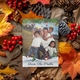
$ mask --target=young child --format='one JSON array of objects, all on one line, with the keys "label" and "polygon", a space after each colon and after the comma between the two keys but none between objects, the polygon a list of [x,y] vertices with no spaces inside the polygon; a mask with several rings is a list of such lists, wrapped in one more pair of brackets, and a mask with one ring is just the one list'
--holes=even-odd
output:
[{"label": "young child", "polygon": [[[48,58],[52,58],[54,56],[56,56],[57,51],[55,45],[56,47],[56,45],[55,41],[51,41],[49,45],[45,50],[45,53]],[[50,57],[48,57],[48,56],[49,56]]]},{"label": "young child", "polygon": [[28,53],[27,57],[32,56],[30,55],[34,54],[35,58],[38,58],[38,48],[40,47],[41,41],[41,37],[39,31],[34,31],[33,34],[33,40],[31,45],[30,50]]}]

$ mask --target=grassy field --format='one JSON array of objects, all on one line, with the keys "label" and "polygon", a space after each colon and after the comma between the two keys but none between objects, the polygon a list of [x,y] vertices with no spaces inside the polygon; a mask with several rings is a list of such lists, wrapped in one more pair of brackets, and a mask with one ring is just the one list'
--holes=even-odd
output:
[{"label": "grassy field", "polygon": [[24,30],[23,28],[23,49],[24,47],[23,51],[23,55],[26,55],[29,50],[30,47],[32,42],[32,32],[27,30]]}]

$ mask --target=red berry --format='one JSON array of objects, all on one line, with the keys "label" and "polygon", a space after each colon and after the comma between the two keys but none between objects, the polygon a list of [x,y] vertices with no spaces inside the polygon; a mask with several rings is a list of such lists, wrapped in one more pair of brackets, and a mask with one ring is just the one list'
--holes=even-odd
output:
[{"label": "red berry", "polygon": [[72,26],[70,27],[75,27],[76,25],[76,23],[74,23],[70,25]]},{"label": "red berry", "polygon": [[4,50],[8,50],[8,48],[4,46],[3,48]]},{"label": "red berry", "polygon": [[14,40],[18,40],[18,38],[19,37],[15,36]]},{"label": "red berry", "polygon": [[6,45],[6,42],[3,42],[3,45]]},{"label": "red berry", "polygon": [[22,36],[18,36],[19,40],[22,40]]},{"label": "red berry", "polygon": [[9,7],[13,6],[11,5],[13,4],[8,4]]},{"label": "red berry", "polygon": [[26,3],[28,1],[26,0],[22,0],[23,3]]},{"label": "red berry", "polygon": [[77,30],[78,33],[80,33],[80,30]]},{"label": "red berry", "polygon": [[22,1],[18,2],[19,7],[22,3],[20,2]]},{"label": "red berry", "polygon": [[12,49],[16,48],[14,47],[16,46],[11,46]]},{"label": "red berry", "polygon": [[13,35],[11,39],[14,40],[15,40],[15,37]]},{"label": "red berry", "polygon": [[7,40],[2,41],[5,42],[7,42]]},{"label": "red berry", "polygon": [[14,50],[11,48],[9,48],[9,51],[12,52]]},{"label": "red berry", "polygon": [[71,32],[71,36],[75,35],[73,34],[75,33]]},{"label": "red berry", "polygon": [[77,32],[74,32],[74,36],[77,36]]},{"label": "red berry", "polygon": [[18,44],[22,45],[22,41],[19,41]]},{"label": "red berry", "polygon": [[74,38],[70,37],[69,36],[69,40],[72,40]]},{"label": "red berry", "polygon": [[16,41],[12,41],[12,45],[16,45]]},{"label": "red berry", "polygon": [[11,7],[14,9],[16,9],[16,6]]},{"label": "red berry", "polygon": [[74,31],[76,29],[73,27],[71,27],[71,30]]},{"label": "red berry", "polygon": [[26,7],[28,5],[25,3],[24,2],[23,7]]},{"label": "red berry", "polygon": [[7,4],[11,4],[12,2],[13,1],[8,1]]},{"label": "red berry", "polygon": [[8,41],[8,44],[11,44],[11,41]]},{"label": "red berry", "polygon": [[16,4],[17,2],[18,1],[14,1],[13,4]]},{"label": "red berry", "polygon": [[67,37],[68,39],[70,36],[70,34],[68,34]]},{"label": "red berry", "polygon": [[77,36],[73,36],[73,39],[77,38],[75,37]]}]

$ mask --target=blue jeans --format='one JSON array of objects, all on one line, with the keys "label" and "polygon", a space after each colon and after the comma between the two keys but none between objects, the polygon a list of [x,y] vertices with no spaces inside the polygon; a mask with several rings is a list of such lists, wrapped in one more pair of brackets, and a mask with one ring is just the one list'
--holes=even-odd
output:
[{"label": "blue jeans", "polygon": [[[41,59],[45,59],[46,56],[45,51],[46,50],[42,47],[44,46],[40,46],[38,52],[39,56],[38,54],[40,60]],[[43,54],[40,58],[40,50]]]},{"label": "blue jeans", "polygon": [[28,56],[32,56],[30,55],[34,54],[35,58],[38,58],[38,48],[32,47],[30,47],[30,51],[28,52]]}]

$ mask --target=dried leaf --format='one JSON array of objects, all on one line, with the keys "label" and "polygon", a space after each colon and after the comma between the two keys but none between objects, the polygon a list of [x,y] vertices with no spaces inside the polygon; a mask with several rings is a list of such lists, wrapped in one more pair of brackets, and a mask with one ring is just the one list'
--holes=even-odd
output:
[{"label": "dried leaf", "polygon": [[75,57],[77,58],[75,58],[70,61],[71,60],[67,61],[64,61],[63,65],[62,63],[62,69],[63,73],[62,71],[63,74],[69,73],[72,79],[73,80],[77,75],[77,73],[80,73],[80,53],[77,53],[79,54]]},{"label": "dried leaf", "polygon": [[0,75],[0,80],[4,80],[3,76]]},{"label": "dried leaf", "polygon": [[22,35],[22,25],[21,24],[16,22],[17,21],[11,21],[11,24],[15,26],[11,33],[11,34],[16,35]]},{"label": "dried leaf", "polygon": [[8,15],[12,13],[13,11],[13,9],[9,8],[8,5],[7,6],[5,2],[1,2],[3,3],[0,3],[0,8],[2,12],[3,14],[4,12],[4,16],[0,17],[0,37],[8,35],[8,33],[12,30],[14,26],[12,25],[10,24],[12,23],[7,22],[8,18]]},{"label": "dried leaf", "polygon": [[65,54],[69,54],[72,50],[74,50],[72,46],[70,46],[72,45],[66,42],[59,42],[59,52],[62,54],[67,53]]},{"label": "dried leaf", "polygon": [[23,19],[42,19],[44,17],[42,16],[37,16],[34,12],[30,11],[28,14],[22,13],[22,12],[18,10],[20,13],[22,17],[20,21],[21,23]]},{"label": "dried leaf", "polygon": [[6,15],[0,23],[0,37],[8,35],[8,33],[15,27],[10,23],[5,21],[7,20],[4,18],[8,17]]},{"label": "dried leaf", "polygon": [[58,59],[58,63],[59,65],[63,63],[63,59],[61,55],[59,55]]},{"label": "dried leaf", "polygon": [[5,2],[1,2],[3,3],[0,3],[0,8],[3,13],[8,16],[10,14],[13,12],[13,9],[8,6]]},{"label": "dried leaf", "polygon": [[14,75],[18,73],[20,73],[14,69],[11,69],[9,66],[4,69],[0,69],[0,75],[1,73],[6,74],[14,74]]},{"label": "dried leaf", "polygon": [[41,2],[43,4],[49,4],[50,2],[50,0],[29,0],[30,4],[37,4],[35,3]]},{"label": "dried leaf", "polygon": [[1,51],[0,52],[0,56],[1,56],[5,57],[6,55],[6,53]]},{"label": "dried leaf", "polygon": [[33,73],[36,71],[37,67],[32,67],[34,68],[30,68],[30,71]]}]

